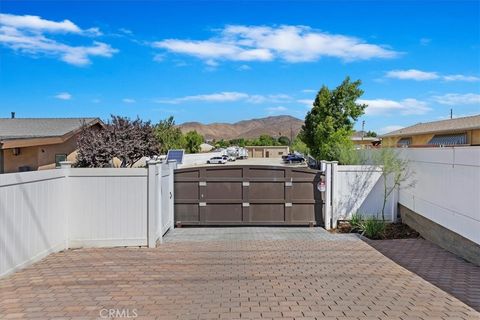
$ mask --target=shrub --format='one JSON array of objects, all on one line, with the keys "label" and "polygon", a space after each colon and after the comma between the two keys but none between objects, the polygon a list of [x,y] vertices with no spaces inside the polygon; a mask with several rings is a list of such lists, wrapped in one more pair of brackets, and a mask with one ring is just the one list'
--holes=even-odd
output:
[{"label": "shrub", "polygon": [[352,228],[353,229],[357,229],[357,230],[361,228],[361,224],[363,220],[363,216],[359,213],[353,213],[350,220],[350,224]]},{"label": "shrub", "polygon": [[385,222],[382,220],[378,220],[374,218],[368,218],[363,221],[362,220],[361,226],[362,234],[371,239],[380,239],[385,229]]}]

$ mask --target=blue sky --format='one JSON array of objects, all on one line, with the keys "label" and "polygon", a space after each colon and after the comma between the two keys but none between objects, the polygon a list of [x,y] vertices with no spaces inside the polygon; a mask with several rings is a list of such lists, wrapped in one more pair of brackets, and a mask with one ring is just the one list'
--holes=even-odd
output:
[{"label": "blue sky", "polygon": [[289,114],[303,119],[317,91],[323,84],[334,88],[348,75],[353,79],[362,79],[365,92],[361,99],[370,106],[356,127],[365,119],[367,130],[385,132],[416,123],[446,118],[453,107],[455,117],[480,113],[480,1],[400,2],[255,1],[196,1],[145,1],[32,2],[2,1],[0,8],[0,117],[8,117],[11,110],[21,117],[62,117],[97,116],[106,119],[111,113],[157,121],[173,114],[178,124],[187,121],[214,122],[229,122],[272,115]]}]

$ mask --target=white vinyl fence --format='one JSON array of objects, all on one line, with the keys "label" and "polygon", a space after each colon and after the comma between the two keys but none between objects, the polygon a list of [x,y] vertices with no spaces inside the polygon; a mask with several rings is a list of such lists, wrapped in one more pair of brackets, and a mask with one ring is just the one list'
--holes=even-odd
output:
[{"label": "white vinyl fence", "polygon": [[62,250],[67,247],[67,212],[68,204],[62,196],[67,186],[66,170],[49,170],[47,171],[29,172],[18,174],[0,174],[0,276],[7,274],[41,259],[50,253]]},{"label": "white vinyl fence", "polygon": [[[338,220],[348,220],[356,213],[360,214],[364,217],[372,217],[380,219],[382,210],[384,195],[384,186],[382,172],[380,167],[365,165],[338,165],[337,162],[325,162],[326,183],[327,187],[324,197],[325,201],[324,213],[325,229],[336,228]],[[394,191],[387,199],[384,213],[386,221],[395,221],[397,212],[396,200],[398,191]]]},{"label": "white vinyl fence", "polygon": [[413,211],[480,245],[480,147],[469,146],[470,147],[420,148],[409,148],[401,150],[401,155],[410,161],[410,167],[414,172],[412,179],[416,182],[413,188],[400,189],[399,196],[399,203]]},{"label": "white vinyl fence", "polygon": [[[70,248],[85,247],[140,246],[154,245],[168,229],[173,227],[173,171],[176,163],[165,164],[153,162],[148,165],[148,169],[140,168],[124,168],[120,169],[106,168],[70,168],[0,175],[0,276],[8,274],[44,257],[50,253]],[[153,174],[153,179],[148,179]]]}]

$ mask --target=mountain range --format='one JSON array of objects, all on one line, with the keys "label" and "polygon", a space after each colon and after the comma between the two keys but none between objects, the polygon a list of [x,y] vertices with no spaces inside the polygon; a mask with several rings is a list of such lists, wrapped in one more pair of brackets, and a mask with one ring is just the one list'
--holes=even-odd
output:
[{"label": "mountain range", "polygon": [[204,124],[197,122],[187,122],[179,125],[179,128],[185,133],[194,130],[203,135],[206,140],[217,140],[224,139],[226,140],[240,138],[252,139],[264,134],[276,137],[282,136],[295,137],[299,132],[304,122],[304,121],[294,117],[286,115],[281,115],[279,116],[273,116],[255,119],[245,120],[234,123],[220,123]]}]

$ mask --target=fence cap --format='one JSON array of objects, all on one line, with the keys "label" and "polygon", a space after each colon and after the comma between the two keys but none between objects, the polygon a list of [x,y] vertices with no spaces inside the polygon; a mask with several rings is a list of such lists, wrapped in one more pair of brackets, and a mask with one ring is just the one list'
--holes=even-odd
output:
[{"label": "fence cap", "polygon": [[60,169],[67,169],[72,167],[72,162],[70,161],[61,161],[59,162],[60,166]]},{"label": "fence cap", "polygon": [[151,159],[149,160],[147,160],[147,165],[154,165],[159,163],[162,161]]}]

